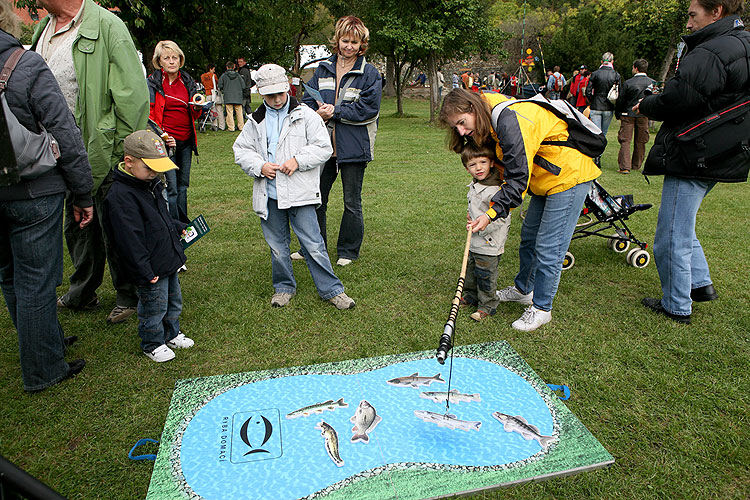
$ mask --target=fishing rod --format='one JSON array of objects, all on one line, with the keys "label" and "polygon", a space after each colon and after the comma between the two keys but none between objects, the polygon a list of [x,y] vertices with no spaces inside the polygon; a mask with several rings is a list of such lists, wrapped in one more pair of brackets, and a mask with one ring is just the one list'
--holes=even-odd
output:
[{"label": "fishing rod", "polygon": [[452,348],[452,338],[455,331],[455,321],[457,316],[465,280],[467,266],[472,233],[471,229],[468,229],[461,270],[457,285],[456,291],[452,301],[450,312],[441,337],[438,349],[436,354],[437,360],[440,364],[444,364],[448,353]]}]

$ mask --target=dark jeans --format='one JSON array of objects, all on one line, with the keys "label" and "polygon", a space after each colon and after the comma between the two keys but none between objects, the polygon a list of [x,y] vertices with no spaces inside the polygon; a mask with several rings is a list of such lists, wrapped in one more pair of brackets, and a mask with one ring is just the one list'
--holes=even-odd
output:
[{"label": "dark jeans", "polygon": [[24,389],[28,391],[41,390],[57,383],[67,375],[69,366],[64,358],[63,331],[57,319],[56,286],[61,285],[63,269],[62,226],[64,193],[27,200],[0,202],[0,283],[7,307],[18,334],[20,360]]},{"label": "dark jeans", "polygon": [[496,294],[498,271],[498,266],[502,255],[495,256],[489,255],[483,255],[470,252],[468,261],[463,295],[465,300],[469,303],[478,305],[478,309],[491,315],[495,313],[499,300]]},{"label": "dark jeans", "polygon": [[141,339],[141,347],[144,352],[150,352],[176,337],[180,331],[179,317],[182,311],[182,301],[181,290],[177,271],[168,276],[160,276],[158,281],[153,284],[142,285],[138,287],[138,294],[139,300],[137,310],[139,323],[138,332]]},{"label": "dark jeans", "polygon": [[364,175],[367,162],[337,164],[337,158],[333,157],[324,164],[320,180],[321,197],[322,205],[316,209],[318,221],[323,239],[327,243],[326,217],[328,200],[330,191],[340,171],[343,191],[344,207],[337,243],[337,257],[356,260],[359,256],[364,233],[364,225],[361,196]]},{"label": "dark jeans", "polygon": [[172,156],[170,157],[177,166],[179,170],[172,170],[165,173],[167,184],[167,190],[169,210],[172,217],[186,223],[191,222],[187,213],[187,190],[189,186],[189,182],[192,154],[191,141],[181,141],[177,140],[177,145]]},{"label": "dark jeans", "polygon": [[103,281],[105,262],[108,262],[113,285],[116,291],[116,305],[134,308],[138,302],[135,285],[127,281],[127,275],[121,268],[119,261],[103,229],[102,220],[103,199],[112,183],[112,174],[110,173],[94,196],[95,216],[90,224],[84,229],[79,228],[73,217],[72,196],[66,197],[64,232],[69,253],[75,270],[70,279],[70,287],[63,300],[72,308],[78,308],[86,305],[95,297],[96,291]]}]

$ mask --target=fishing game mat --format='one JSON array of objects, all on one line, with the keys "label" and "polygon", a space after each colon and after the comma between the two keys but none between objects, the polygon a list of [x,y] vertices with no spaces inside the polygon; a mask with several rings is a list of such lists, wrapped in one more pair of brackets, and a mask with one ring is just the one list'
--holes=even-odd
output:
[{"label": "fishing game mat", "polygon": [[487,490],[529,481],[567,475],[608,466],[615,460],[506,341],[457,347],[443,366],[436,361],[434,350],[290,368],[178,380],[175,386],[146,500],[207,499],[414,499],[431,498]]}]

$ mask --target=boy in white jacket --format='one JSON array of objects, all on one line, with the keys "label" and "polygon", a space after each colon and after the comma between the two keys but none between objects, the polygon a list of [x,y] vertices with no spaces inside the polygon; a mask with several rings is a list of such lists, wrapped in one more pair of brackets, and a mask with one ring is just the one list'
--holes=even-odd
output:
[{"label": "boy in white jacket", "polygon": [[253,208],[260,218],[264,236],[271,250],[272,279],[275,292],[271,300],[272,307],[285,307],[297,291],[290,254],[290,224],[300,242],[308,268],[321,298],[330,302],[339,309],[351,309],[356,303],[345,294],[341,281],[334,274],[318,224],[315,208],[321,205],[319,182],[321,167],[332,154],[330,139],[322,118],[315,112],[288,95],[289,83],[284,69],[273,63],[261,67],[254,75],[259,94],[263,95],[264,103],[251,116],[233,146],[235,161],[248,175],[254,178],[253,195]]},{"label": "boy in white jacket", "polygon": [[[499,262],[502,256],[510,225],[510,214],[505,218],[500,218],[491,222],[485,229],[472,235],[464,288],[461,303],[479,307],[470,317],[478,322],[490,315],[494,315],[499,301],[496,293]],[[468,142],[461,154],[462,162],[473,178],[467,195],[468,203],[467,220],[469,224],[475,219],[482,216],[489,208],[490,202],[502,182],[501,174],[495,159],[494,149],[475,145],[473,142]]]}]

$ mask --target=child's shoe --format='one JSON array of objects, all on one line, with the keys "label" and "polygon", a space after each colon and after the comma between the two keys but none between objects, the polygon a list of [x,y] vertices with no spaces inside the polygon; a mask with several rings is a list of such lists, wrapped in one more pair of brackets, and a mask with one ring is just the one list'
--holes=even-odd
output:
[{"label": "child's shoe", "polygon": [[355,307],[355,303],[353,299],[352,299],[342,292],[342,293],[337,295],[330,299],[328,301],[334,305],[337,309],[342,310],[350,309]]},{"label": "child's shoe", "polygon": [[549,323],[551,320],[551,312],[538,309],[532,305],[526,309],[522,316],[519,319],[512,323],[512,328],[523,331],[532,331],[545,324]]},{"label": "child's shoe", "polygon": [[159,363],[169,361],[175,358],[175,354],[170,348],[165,345],[161,345],[149,353],[144,350],[144,354],[150,359],[154,361]]},{"label": "child's shoe", "polygon": [[514,284],[496,292],[496,295],[500,302],[517,302],[526,305],[531,305],[533,300],[533,291],[526,294],[521,293],[515,286]]},{"label": "child's shoe", "polygon": [[181,331],[176,337],[167,342],[167,345],[172,348],[189,348],[194,345],[194,341],[185,336]]},{"label": "child's shoe", "polygon": [[304,258],[299,251],[296,251],[290,254],[290,256],[291,260],[296,261],[301,261],[305,260]]},{"label": "child's shoe", "polygon": [[472,314],[471,313],[470,318],[478,322],[482,321],[483,320],[490,315],[484,311],[478,310]]},{"label": "child's shoe", "polygon": [[346,266],[352,263],[352,261],[351,259],[343,258],[339,258],[337,261],[337,265],[342,267],[345,266]]},{"label": "child's shoe", "polygon": [[459,299],[459,307],[475,306],[478,304],[465,300],[467,299],[463,296],[462,295]]},{"label": "child's shoe", "polygon": [[290,301],[293,296],[293,294],[285,292],[278,292],[273,295],[271,302],[271,307],[283,307],[287,305]]}]

